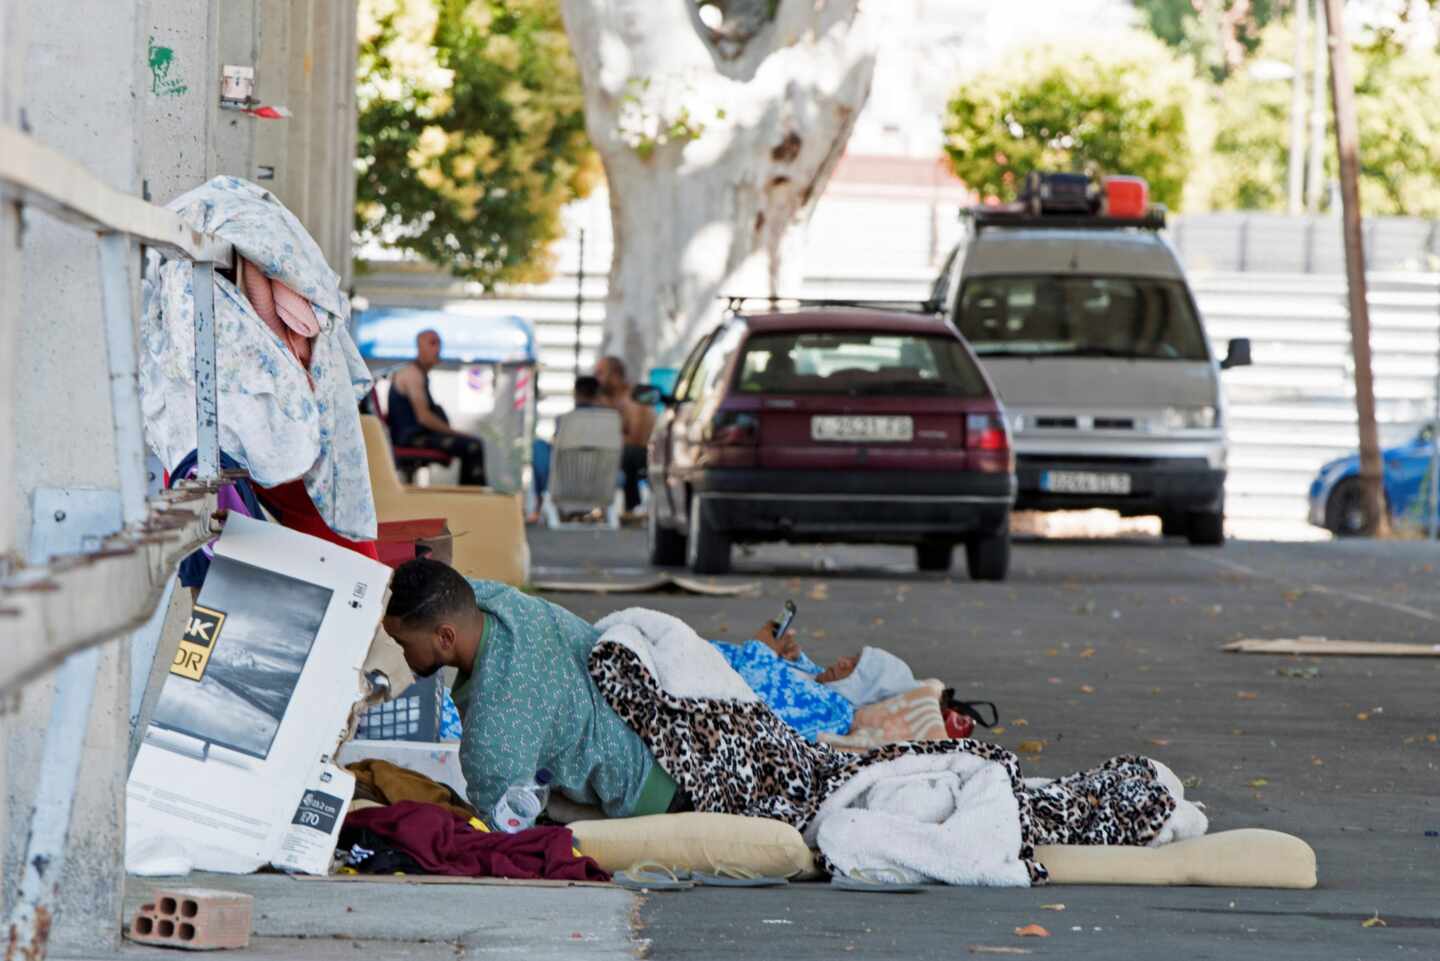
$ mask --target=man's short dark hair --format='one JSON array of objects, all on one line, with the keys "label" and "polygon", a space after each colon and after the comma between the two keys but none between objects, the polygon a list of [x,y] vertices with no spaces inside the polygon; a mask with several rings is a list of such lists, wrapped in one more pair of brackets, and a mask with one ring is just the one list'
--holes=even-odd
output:
[{"label": "man's short dark hair", "polygon": [[575,379],[574,388],[574,396],[577,401],[592,402],[598,398],[600,391],[600,383],[596,377],[588,375],[580,375]]},{"label": "man's short dark hair", "polygon": [[385,617],[398,619],[406,628],[430,629],[475,607],[475,595],[467,580],[451,566],[433,559],[419,558],[404,563],[396,569],[391,581],[391,595]]}]

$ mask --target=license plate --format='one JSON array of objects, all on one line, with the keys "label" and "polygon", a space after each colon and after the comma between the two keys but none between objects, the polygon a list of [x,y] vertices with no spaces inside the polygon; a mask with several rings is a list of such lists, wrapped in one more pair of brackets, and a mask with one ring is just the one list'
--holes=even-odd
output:
[{"label": "license plate", "polygon": [[816,416],[811,418],[811,436],[814,441],[867,442],[907,442],[913,439],[913,422],[910,416],[858,416]]},{"label": "license plate", "polygon": [[1057,493],[1078,494],[1097,494],[1128,495],[1131,491],[1131,475],[1120,473],[1100,473],[1073,471],[1046,471],[1041,474],[1040,485],[1042,491]]}]

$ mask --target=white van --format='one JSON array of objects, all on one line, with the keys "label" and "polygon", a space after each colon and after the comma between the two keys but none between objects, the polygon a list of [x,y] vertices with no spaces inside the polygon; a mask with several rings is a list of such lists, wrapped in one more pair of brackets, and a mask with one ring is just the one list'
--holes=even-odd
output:
[{"label": "white van", "polygon": [[[947,262],[932,295],[972,347],[1001,396],[1012,430],[1017,462],[1017,510],[1114,509],[1124,516],[1159,515],[1165,535],[1184,535],[1193,544],[1223,544],[1226,465],[1225,413],[1220,370],[1251,363],[1248,339],[1232,340],[1224,360],[1214,358],[1181,266],[1163,235],[1164,209],[1149,207],[1142,188],[1135,206],[1135,178],[1126,178],[1123,193],[1104,185],[1101,192],[1045,189],[1053,177],[1068,180],[1060,188],[1078,188],[1079,175],[1051,175],[1037,179],[1023,205],[968,210],[966,235]],[[1128,210],[1106,202],[1109,196],[1124,197]]]}]

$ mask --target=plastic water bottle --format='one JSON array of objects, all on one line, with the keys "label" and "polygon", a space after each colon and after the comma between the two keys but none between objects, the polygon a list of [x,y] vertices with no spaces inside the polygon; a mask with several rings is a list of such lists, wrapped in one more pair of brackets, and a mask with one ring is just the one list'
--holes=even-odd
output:
[{"label": "plastic water bottle", "polygon": [[516,784],[507,789],[496,804],[494,815],[494,823],[497,829],[506,833],[517,833],[533,826],[547,804],[552,776],[546,769],[537,771],[532,781]]}]

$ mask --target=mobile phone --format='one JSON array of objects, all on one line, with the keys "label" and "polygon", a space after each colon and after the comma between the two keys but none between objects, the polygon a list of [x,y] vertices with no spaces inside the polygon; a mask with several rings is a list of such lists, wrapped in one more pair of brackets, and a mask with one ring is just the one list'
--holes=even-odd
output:
[{"label": "mobile phone", "polygon": [[793,600],[786,600],[781,616],[774,621],[775,629],[774,635],[777,641],[782,639],[791,627],[796,616],[797,610]]}]

